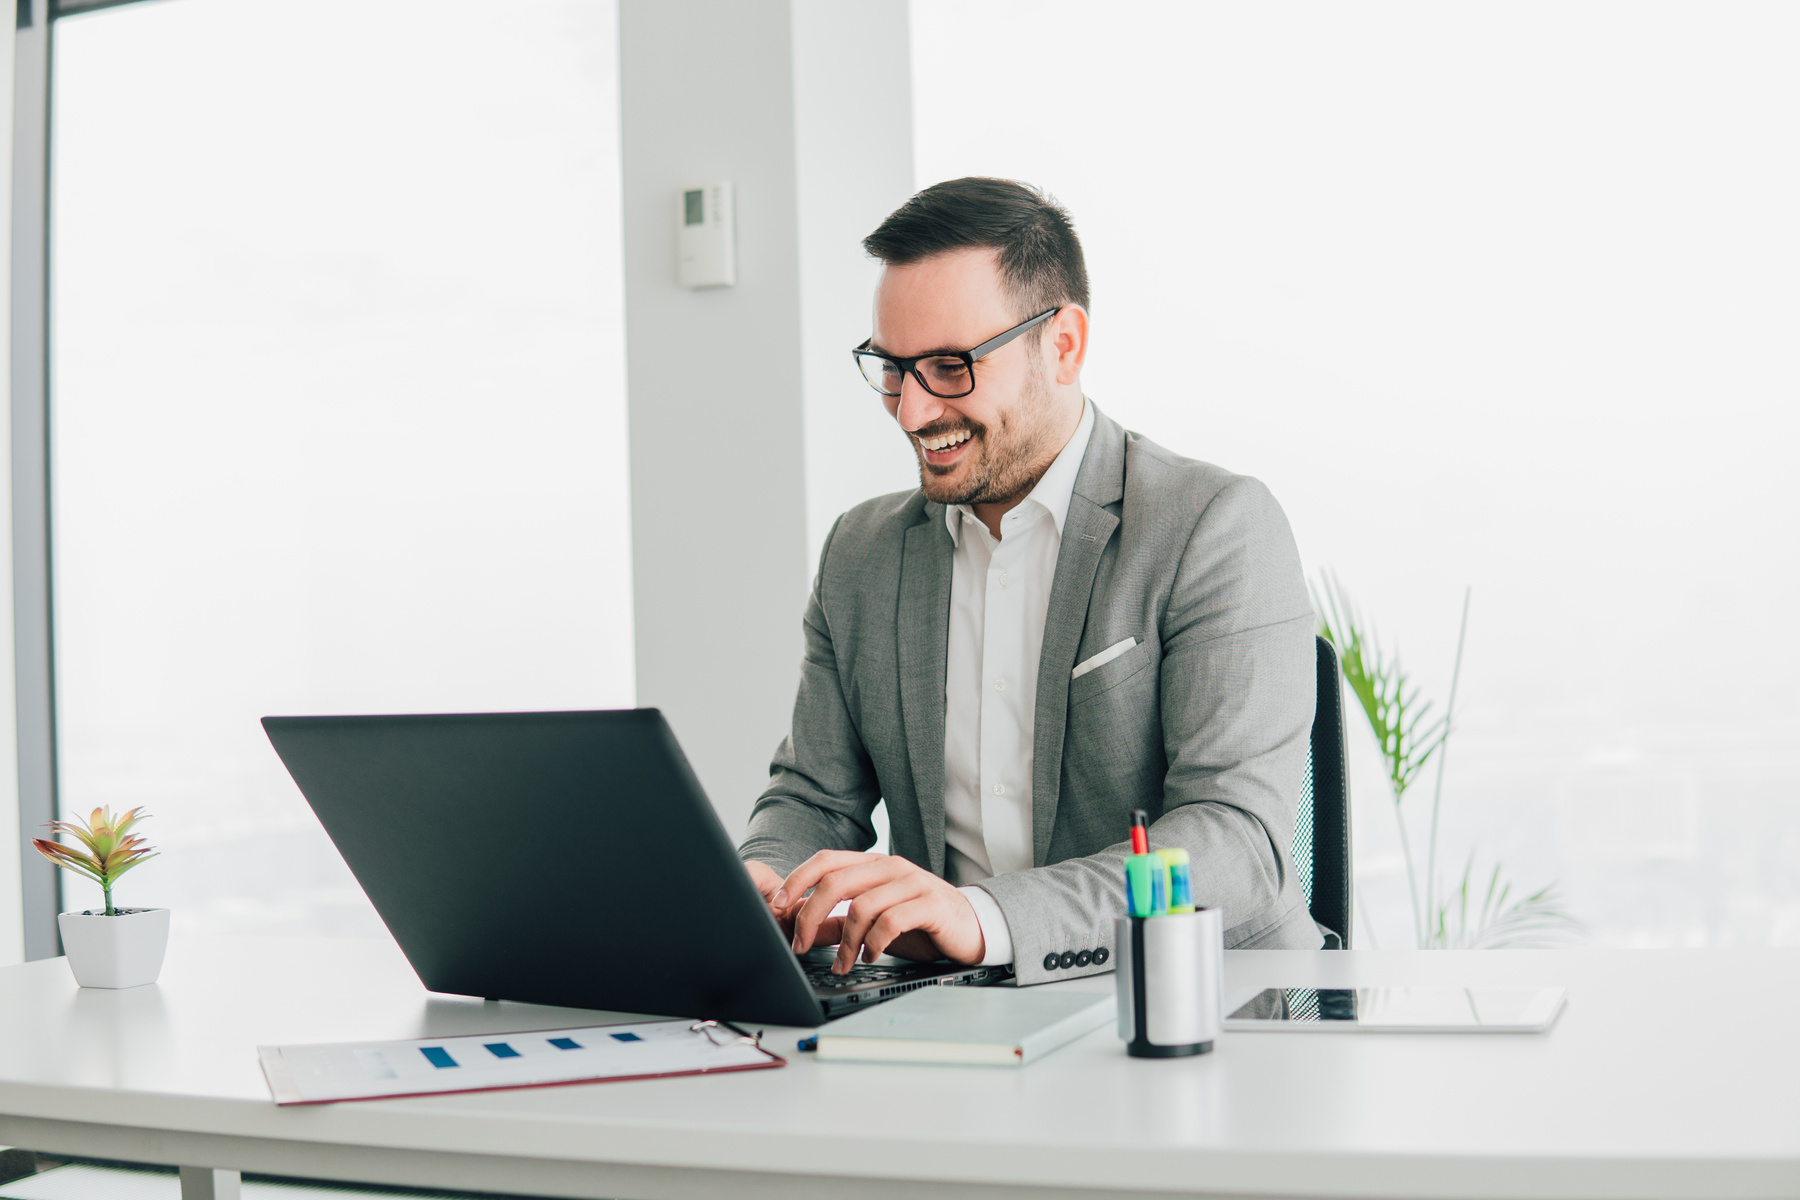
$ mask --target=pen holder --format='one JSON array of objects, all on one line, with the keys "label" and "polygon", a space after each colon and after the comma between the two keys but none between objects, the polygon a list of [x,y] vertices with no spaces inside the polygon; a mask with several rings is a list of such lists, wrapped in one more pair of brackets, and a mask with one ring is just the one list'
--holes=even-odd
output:
[{"label": "pen holder", "polygon": [[1172,1057],[1208,1053],[1221,1029],[1223,1000],[1222,975],[1222,920],[1218,908],[1144,918],[1122,917],[1116,921],[1118,1029],[1130,1055],[1141,1057]]}]

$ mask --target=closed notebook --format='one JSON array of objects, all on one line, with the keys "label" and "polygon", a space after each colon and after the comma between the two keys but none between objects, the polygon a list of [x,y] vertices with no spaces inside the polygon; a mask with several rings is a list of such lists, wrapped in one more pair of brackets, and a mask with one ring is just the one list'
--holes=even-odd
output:
[{"label": "closed notebook", "polygon": [[927,987],[824,1026],[818,1037],[817,1054],[820,1059],[961,1064],[1025,1065],[1114,1020],[1114,993],[993,987]]}]

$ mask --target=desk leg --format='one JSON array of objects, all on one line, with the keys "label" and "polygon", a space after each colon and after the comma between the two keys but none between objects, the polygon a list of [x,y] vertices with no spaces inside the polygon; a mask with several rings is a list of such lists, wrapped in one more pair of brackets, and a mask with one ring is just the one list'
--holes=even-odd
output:
[{"label": "desk leg", "polygon": [[241,1200],[241,1179],[239,1171],[231,1170],[182,1166],[180,1172],[181,1200]]}]

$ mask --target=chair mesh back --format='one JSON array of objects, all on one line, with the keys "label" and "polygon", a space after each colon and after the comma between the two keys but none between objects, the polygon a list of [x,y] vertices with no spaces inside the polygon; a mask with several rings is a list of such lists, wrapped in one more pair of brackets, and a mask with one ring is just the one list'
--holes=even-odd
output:
[{"label": "chair mesh back", "polygon": [[1293,841],[1293,856],[1313,920],[1337,934],[1343,949],[1350,945],[1351,905],[1349,795],[1344,744],[1344,712],[1337,654],[1330,641],[1316,638],[1316,704]]},{"label": "chair mesh back", "polygon": [[1310,742],[1301,789],[1292,848],[1292,855],[1309,909],[1312,905],[1314,886],[1314,838],[1315,778],[1313,751]]}]

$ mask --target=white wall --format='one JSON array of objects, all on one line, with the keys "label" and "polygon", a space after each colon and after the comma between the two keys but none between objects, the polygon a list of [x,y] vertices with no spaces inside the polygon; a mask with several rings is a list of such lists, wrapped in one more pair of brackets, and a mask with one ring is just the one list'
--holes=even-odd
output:
[{"label": "white wall", "polygon": [[[801,613],[822,531],[837,511],[875,492],[908,486],[891,465],[903,439],[882,440],[882,407],[855,375],[847,351],[866,336],[872,274],[855,243],[908,192],[911,172],[904,3],[837,5],[811,0],[625,0],[621,5],[623,187],[638,702],[663,708],[732,837],[736,837],[766,780],[770,755],[788,729],[798,676]],[[738,285],[692,292],[675,283],[674,212],[679,191],[719,178],[734,181],[737,199]],[[887,160],[867,166],[871,145],[892,148]],[[870,460],[889,463],[886,489]]]},{"label": "white wall", "polygon": [[[654,0],[621,0],[622,178],[637,687],[638,704],[662,708],[732,837],[739,835],[785,725],[798,673],[800,604],[805,580],[803,435],[791,59],[786,0],[719,0],[673,5]],[[735,184],[738,266],[736,287],[688,291],[676,283],[675,206],[681,190],[723,179]]]}]

